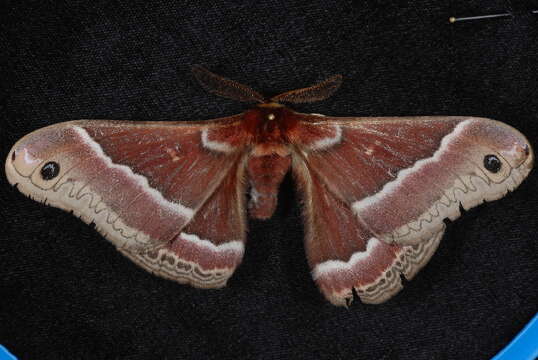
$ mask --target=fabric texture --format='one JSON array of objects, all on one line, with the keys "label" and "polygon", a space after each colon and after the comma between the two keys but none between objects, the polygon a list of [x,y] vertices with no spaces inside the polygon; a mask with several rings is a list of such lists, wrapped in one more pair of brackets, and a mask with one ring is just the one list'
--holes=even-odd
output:
[{"label": "fabric texture", "polygon": [[[196,63],[269,95],[310,85],[337,73],[345,76],[342,88],[326,101],[294,106],[295,110],[339,116],[470,115],[499,119],[519,129],[538,150],[538,16],[529,11],[538,9],[537,1],[422,0],[409,2],[299,1],[214,2],[210,1],[3,1],[0,5],[0,156],[3,160],[16,140],[37,128],[73,119],[171,120],[202,120],[240,113],[246,105],[209,94],[196,83],[189,69]],[[199,290],[154,277],[127,260],[94,230],[66,212],[39,204],[23,196],[0,175],[0,342],[21,359],[402,359],[488,359],[502,349],[538,311],[538,215],[538,173],[535,169],[517,190],[501,200],[476,207],[451,224],[430,263],[396,297],[381,305],[365,305],[357,301],[348,309],[334,307],[323,298],[311,278],[304,253],[301,209],[291,176],[284,180],[276,213],[269,221],[250,221],[245,258],[226,288],[219,290]],[[449,24],[448,17],[483,15],[510,11],[512,17]]]}]

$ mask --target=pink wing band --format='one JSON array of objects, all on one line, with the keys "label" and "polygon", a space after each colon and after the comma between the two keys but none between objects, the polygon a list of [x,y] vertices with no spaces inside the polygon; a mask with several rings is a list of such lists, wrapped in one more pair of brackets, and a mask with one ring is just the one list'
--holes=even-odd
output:
[{"label": "pink wing band", "polygon": [[[483,155],[497,152],[488,140],[487,135],[489,123],[485,123],[483,119],[472,118],[458,123],[442,140],[438,149],[429,157],[418,160],[413,166],[399,171],[395,179],[385,184],[382,189],[373,195],[352,203],[352,209],[357,216],[385,241],[403,244],[415,244],[428,239],[445,228],[442,219],[447,218],[454,220],[460,216],[459,203],[467,210],[485,201],[496,200],[518,186],[531,169],[523,163],[530,161],[524,153],[523,148],[519,149],[514,145],[514,152],[521,152],[515,156],[516,161],[511,163],[501,158],[503,164],[501,173],[491,173],[483,168]],[[389,216],[378,216],[385,213]]]}]

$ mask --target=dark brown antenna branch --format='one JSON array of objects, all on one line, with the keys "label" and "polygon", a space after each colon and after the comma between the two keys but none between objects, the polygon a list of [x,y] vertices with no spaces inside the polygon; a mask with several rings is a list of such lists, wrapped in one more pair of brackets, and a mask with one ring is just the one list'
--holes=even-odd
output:
[{"label": "dark brown antenna branch", "polygon": [[343,80],[342,75],[335,75],[319,83],[309,87],[289,91],[278,95],[271,98],[271,101],[278,102],[301,103],[315,102],[318,101],[323,100],[331,96],[340,86]]},{"label": "dark brown antenna branch", "polygon": [[202,87],[207,91],[223,97],[245,102],[254,102],[265,103],[272,102],[305,103],[323,100],[331,96],[341,85],[343,78],[341,75],[335,75],[321,82],[309,87],[288,91],[268,99],[259,93],[247,86],[213,73],[201,66],[195,64],[192,68],[193,74]]},{"label": "dark brown antenna branch", "polygon": [[193,65],[192,70],[193,74],[202,87],[207,91],[223,97],[244,102],[258,102],[262,103],[265,102],[265,97],[247,86],[213,73],[199,65]]}]

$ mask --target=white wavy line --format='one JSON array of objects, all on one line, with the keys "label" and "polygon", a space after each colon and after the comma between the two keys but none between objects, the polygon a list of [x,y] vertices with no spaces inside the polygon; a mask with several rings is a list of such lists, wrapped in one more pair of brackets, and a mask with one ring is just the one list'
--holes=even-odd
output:
[{"label": "white wavy line", "polygon": [[418,172],[421,168],[428,164],[439,161],[446,151],[450,143],[461,134],[464,130],[471,122],[471,120],[466,120],[459,123],[450,134],[446,135],[442,140],[439,149],[431,157],[419,160],[411,167],[400,171],[397,176],[393,181],[386,183],[380,191],[373,195],[360,200],[353,203],[352,206],[353,211],[357,214],[363,209],[374,205],[380,201],[389,194],[397,190],[397,189],[406,178],[414,173]]},{"label": "white wavy line", "polygon": [[382,243],[376,238],[370,238],[367,243],[367,247],[365,251],[360,251],[353,253],[348,261],[336,260],[329,260],[322,263],[316,265],[312,272],[314,280],[321,276],[325,275],[332,272],[337,272],[341,270],[351,270],[359,262],[364,260],[368,258],[375,249],[375,248]]},{"label": "white wavy line", "polygon": [[125,165],[115,164],[111,159],[111,158],[104,153],[100,145],[92,139],[85,129],[74,125],[73,128],[77,134],[81,137],[82,141],[92,149],[96,155],[104,160],[106,165],[110,168],[119,170],[125,173],[139,185],[149,193],[152,198],[167,209],[180,215],[188,219],[192,218],[194,214],[194,210],[184,206],[178,202],[172,202],[164,198],[162,194],[157,190],[151,187],[146,177],[134,173],[131,168]]}]

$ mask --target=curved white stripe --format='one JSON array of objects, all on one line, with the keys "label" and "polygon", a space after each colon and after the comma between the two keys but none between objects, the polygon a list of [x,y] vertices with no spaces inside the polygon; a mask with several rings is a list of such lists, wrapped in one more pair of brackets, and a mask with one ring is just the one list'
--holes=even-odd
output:
[{"label": "curved white stripe", "polygon": [[236,241],[238,240],[228,242],[218,245],[216,245],[209,240],[201,239],[195,234],[188,234],[183,232],[180,234],[180,238],[193,243],[200,247],[203,247],[210,250],[214,252],[219,252],[232,251],[237,253],[242,254],[244,250],[244,244],[240,241]]},{"label": "curved white stripe", "polygon": [[334,260],[329,260],[319,264],[313,269],[312,274],[314,280],[321,276],[325,275],[329,273],[344,270],[348,271],[352,269],[357,263],[362,261],[366,259],[371,255],[375,248],[382,243],[376,238],[370,238],[367,243],[367,247],[365,251],[360,251],[353,253],[348,261]]},{"label": "curved white stripe", "polygon": [[397,189],[406,178],[419,170],[426,165],[431,163],[438,162],[443,155],[447,150],[450,143],[454,141],[463,131],[464,133],[466,127],[469,126],[472,120],[470,119],[461,122],[447,135],[442,140],[439,149],[431,157],[419,160],[412,167],[400,171],[397,176],[393,181],[386,183],[378,193],[355,202],[352,204],[352,208],[356,214],[365,208],[374,205],[392,192],[397,191]]},{"label": "curved white stripe", "polygon": [[211,150],[220,152],[229,153],[233,151],[233,147],[229,144],[224,142],[214,141],[208,139],[208,130],[207,128],[202,131],[202,133],[201,137],[203,146]]},{"label": "curved white stripe", "polygon": [[342,137],[342,130],[340,126],[338,125],[333,125],[335,129],[335,135],[332,137],[327,137],[316,141],[309,146],[310,149],[314,150],[318,150],[325,149],[334,145],[340,142]]},{"label": "curved white stripe", "polygon": [[182,216],[188,219],[192,218],[194,214],[194,210],[184,206],[178,202],[172,202],[164,198],[160,192],[150,186],[146,177],[135,173],[127,166],[113,163],[110,157],[105,154],[99,144],[93,140],[86,130],[81,127],[73,126],[73,128],[77,134],[81,137],[82,141],[92,149],[95,153],[95,155],[104,160],[106,165],[110,168],[120,170],[126,174],[149,193],[153,199],[165,208]]}]

